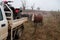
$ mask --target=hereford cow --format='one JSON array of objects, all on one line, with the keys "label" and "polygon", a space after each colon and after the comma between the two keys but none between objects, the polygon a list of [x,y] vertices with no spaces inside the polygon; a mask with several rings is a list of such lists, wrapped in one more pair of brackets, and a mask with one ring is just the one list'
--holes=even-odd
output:
[{"label": "hereford cow", "polygon": [[34,14],[34,23],[42,23],[43,21],[43,16],[40,14]]},{"label": "hereford cow", "polygon": [[36,24],[41,23],[42,26],[43,24],[43,16],[40,14],[33,14],[32,19],[33,23],[34,21],[34,25],[35,31],[34,29],[33,35],[34,35],[38,26],[38,25]]}]

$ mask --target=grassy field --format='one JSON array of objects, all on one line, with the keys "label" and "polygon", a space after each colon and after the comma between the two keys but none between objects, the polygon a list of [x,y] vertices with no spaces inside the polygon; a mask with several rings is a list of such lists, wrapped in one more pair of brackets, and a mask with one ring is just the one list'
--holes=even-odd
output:
[{"label": "grassy field", "polygon": [[[37,26],[32,22],[31,21],[28,21],[27,23],[24,23],[25,26],[24,26],[24,31],[23,31],[22,37],[21,37],[21,40],[60,40],[60,12],[49,12],[48,15],[45,16],[43,19],[43,25],[40,24],[37,24]],[[36,26],[36,32],[34,32],[35,31],[35,26]],[[48,16],[48,15],[50,15]]]}]

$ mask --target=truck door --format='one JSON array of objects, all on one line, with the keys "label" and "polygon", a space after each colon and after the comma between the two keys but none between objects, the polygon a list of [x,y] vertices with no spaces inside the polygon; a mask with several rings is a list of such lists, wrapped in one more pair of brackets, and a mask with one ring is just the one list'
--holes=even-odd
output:
[{"label": "truck door", "polygon": [[7,24],[8,26],[7,21],[5,15],[5,14],[2,8],[0,6],[0,40],[1,40],[7,37],[8,33],[8,27]]}]

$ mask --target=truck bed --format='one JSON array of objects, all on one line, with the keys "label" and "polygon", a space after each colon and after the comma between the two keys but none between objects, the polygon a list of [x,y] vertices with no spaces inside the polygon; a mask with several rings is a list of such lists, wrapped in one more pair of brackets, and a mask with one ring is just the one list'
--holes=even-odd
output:
[{"label": "truck bed", "polygon": [[12,29],[22,24],[28,20],[27,17],[23,17],[25,18],[21,18],[13,21],[12,25]]}]

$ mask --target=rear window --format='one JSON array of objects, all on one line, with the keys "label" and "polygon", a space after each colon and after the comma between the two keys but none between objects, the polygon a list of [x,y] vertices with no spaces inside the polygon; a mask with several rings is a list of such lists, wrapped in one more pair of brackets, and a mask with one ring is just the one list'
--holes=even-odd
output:
[{"label": "rear window", "polygon": [[1,9],[0,10],[0,21],[3,20],[3,17]]}]

